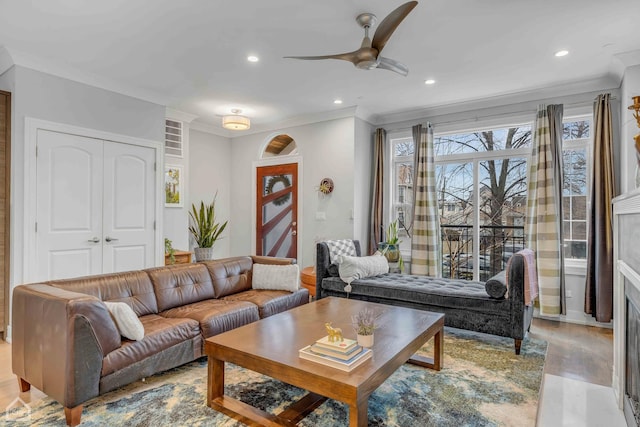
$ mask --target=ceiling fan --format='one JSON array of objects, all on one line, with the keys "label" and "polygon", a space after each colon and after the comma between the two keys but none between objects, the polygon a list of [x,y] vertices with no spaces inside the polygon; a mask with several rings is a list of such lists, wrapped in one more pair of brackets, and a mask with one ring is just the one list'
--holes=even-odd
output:
[{"label": "ceiling fan", "polygon": [[376,15],[369,13],[362,13],[356,17],[356,22],[365,29],[365,35],[360,48],[352,52],[331,55],[315,56],[287,56],[284,58],[289,58],[305,60],[313,60],[334,59],[345,60],[351,62],[358,68],[367,70],[377,68],[389,70],[400,74],[404,76],[408,75],[408,67],[400,62],[380,56],[382,50],[397,27],[415,7],[419,3],[416,1],[411,1],[401,5],[384,18],[376,30],[372,41],[369,37],[369,28],[375,25],[377,21]]}]

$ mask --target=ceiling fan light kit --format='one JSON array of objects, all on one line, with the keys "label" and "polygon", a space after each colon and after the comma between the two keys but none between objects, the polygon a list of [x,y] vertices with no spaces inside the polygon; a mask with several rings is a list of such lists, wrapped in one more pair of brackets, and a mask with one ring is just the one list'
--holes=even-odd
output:
[{"label": "ceiling fan light kit", "polygon": [[223,128],[231,130],[248,130],[250,127],[250,120],[248,117],[240,115],[242,111],[238,109],[232,109],[232,115],[226,115],[222,117],[222,124]]},{"label": "ceiling fan light kit", "polygon": [[378,68],[389,70],[405,76],[408,74],[408,67],[400,62],[380,56],[384,47],[395,30],[406,17],[417,5],[418,1],[410,1],[400,6],[385,17],[377,28],[372,41],[369,37],[369,31],[370,27],[376,24],[377,20],[376,16],[370,13],[362,13],[356,17],[356,22],[365,29],[365,34],[361,46],[358,50],[351,52],[331,55],[315,56],[286,56],[285,58],[308,60],[339,59],[348,61],[354,64],[357,68],[368,70]]}]

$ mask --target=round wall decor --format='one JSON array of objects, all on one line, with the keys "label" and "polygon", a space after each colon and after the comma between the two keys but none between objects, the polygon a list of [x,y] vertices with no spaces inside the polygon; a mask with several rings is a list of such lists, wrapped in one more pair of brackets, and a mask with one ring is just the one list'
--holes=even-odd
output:
[{"label": "round wall decor", "polygon": [[323,194],[329,194],[333,191],[334,187],[334,184],[331,178],[323,178],[320,183],[318,190]]}]

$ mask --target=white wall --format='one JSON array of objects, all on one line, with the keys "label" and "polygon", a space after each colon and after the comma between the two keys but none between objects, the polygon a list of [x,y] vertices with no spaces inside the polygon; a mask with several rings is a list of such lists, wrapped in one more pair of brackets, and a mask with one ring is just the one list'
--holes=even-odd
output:
[{"label": "white wall", "polygon": [[[299,235],[298,254],[298,262],[302,267],[313,264],[314,243],[316,238],[354,238],[354,224],[350,216],[354,206],[354,117],[349,117],[311,124],[280,129],[275,132],[266,132],[233,138],[231,144],[231,206],[232,217],[230,222],[231,232],[230,255],[251,255],[255,244],[252,240],[253,209],[255,205],[254,197],[252,193],[254,164],[259,158],[261,151],[271,138],[279,134],[287,134],[295,140],[298,148],[298,153],[302,160],[299,171],[299,183],[298,194],[301,201],[301,208],[298,213],[298,231]],[[334,180],[335,190],[329,195],[322,197],[316,189],[324,176]],[[324,212],[326,219],[321,221],[316,220],[316,212]]]},{"label": "white wall", "polygon": [[[231,142],[229,138],[199,131],[190,130],[190,153],[188,165],[189,173],[189,198],[192,203],[199,205],[200,201],[211,202],[217,191],[216,208],[216,218],[220,222],[232,219],[231,208],[231,168],[230,164],[231,154]],[[214,246],[214,259],[228,257],[230,253],[231,231],[229,224],[219,240]]]},{"label": "white wall", "polygon": [[13,79],[12,97],[13,101],[11,171],[11,261],[10,280],[12,289],[15,285],[22,283],[24,227],[29,226],[22,221],[25,215],[24,198],[24,174],[25,118],[28,117],[155,141],[163,141],[165,107],[119,94],[18,66],[14,66],[2,75],[4,84]]},{"label": "white wall", "polygon": [[371,217],[371,203],[373,176],[372,168],[375,127],[371,124],[356,117],[355,122],[354,186],[354,238],[360,240],[362,253],[364,255],[368,255],[368,251]]},{"label": "white wall", "polygon": [[635,189],[636,166],[637,164],[633,137],[640,132],[632,112],[627,109],[627,106],[632,105],[632,96],[640,96],[640,65],[630,67],[626,68],[621,87],[621,137],[620,158],[622,159],[621,170],[622,175],[621,184],[621,194]]}]

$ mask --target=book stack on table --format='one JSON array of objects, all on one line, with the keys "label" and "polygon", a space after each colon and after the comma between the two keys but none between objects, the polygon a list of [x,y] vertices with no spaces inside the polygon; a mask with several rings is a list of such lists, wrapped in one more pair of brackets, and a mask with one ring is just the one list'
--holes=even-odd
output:
[{"label": "book stack on table", "polygon": [[299,356],[304,359],[319,363],[349,372],[367,360],[372,357],[372,351],[357,344],[356,340],[344,338],[343,341],[329,341],[328,336],[325,336],[314,343],[299,350]]}]

